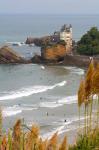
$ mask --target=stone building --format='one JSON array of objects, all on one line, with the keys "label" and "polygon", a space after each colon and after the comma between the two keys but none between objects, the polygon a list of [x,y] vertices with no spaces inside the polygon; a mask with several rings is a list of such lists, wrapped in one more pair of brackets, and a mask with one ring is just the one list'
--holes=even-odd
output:
[{"label": "stone building", "polygon": [[63,25],[60,31],[60,40],[64,40],[66,43],[66,53],[72,53],[72,28],[71,24],[69,25]]}]

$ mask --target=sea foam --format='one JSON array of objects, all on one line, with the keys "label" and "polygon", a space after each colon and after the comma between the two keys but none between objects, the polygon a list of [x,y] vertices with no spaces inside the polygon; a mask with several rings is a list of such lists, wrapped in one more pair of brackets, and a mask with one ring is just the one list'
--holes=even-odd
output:
[{"label": "sea foam", "polygon": [[4,108],[2,112],[3,116],[4,117],[8,117],[16,115],[22,113],[22,110],[18,108],[12,107],[6,107],[8,108]]},{"label": "sea foam", "polygon": [[56,102],[43,102],[39,104],[41,106],[39,107],[51,108],[55,108],[63,105]]},{"label": "sea foam", "polygon": [[82,75],[85,73],[84,69],[79,68],[75,67],[67,67],[69,66],[65,67],[64,68],[71,71],[71,73],[75,74]]},{"label": "sea foam", "polygon": [[[53,135],[53,133],[54,135],[57,131],[59,135],[63,133],[65,133],[69,131],[75,130],[79,128],[79,125],[78,126],[76,125],[75,127],[74,122],[79,121],[79,117],[73,117],[75,118],[71,118],[69,121],[67,118],[67,122],[60,123],[62,124],[57,127],[52,129],[52,131],[48,132],[43,134],[42,137],[44,139],[50,139]],[[80,119],[80,121],[85,119],[86,118],[82,116]],[[81,125],[81,126],[80,129],[81,128],[85,127]]]},{"label": "sea foam", "polygon": [[77,95],[73,95],[75,96],[69,96],[62,98],[57,98],[57,100],[53,101],[44,101],[39,103],[39,107],[50,108],[54,108],[62,106],[65,104],[69,104],[68,105],[77,103]]},{"label": "sea foam", "polygon": [[20,89],[16,91],[12,91],[8,93],[10,94],[7,95],[4,95],[0,97],[0,100],[10,100],[8,99],[12,100],[10,99],[15,99],[23,97],[25,97],[35,94],[45,92],[45,91],[55,89],[53,88],[64,86],[66,83],[66,81],[61,81],[63,82],[57,83],[55,84],[51,86],[52,85],[46,86],[44,85],[40,86],[42,85],[38,86],[40,85],[36,86],[33,86],[25,88]]},{"label": "sea foam", "polygon": [[59,104],[73,104],[77,103],[77,95],[72,95],[74,96],[68,96],[63,98],[59,100],[58,101]]},{"label": "sea foam", "polygon": [[22,113],[24,111],[28,111],[35,110],[38,109],[34,106],[36,105],[29,105],[24,104],[20,105],[15,105],[8,107],[6,107],[2,108],[3,117],[8,117],[16,115]]}]

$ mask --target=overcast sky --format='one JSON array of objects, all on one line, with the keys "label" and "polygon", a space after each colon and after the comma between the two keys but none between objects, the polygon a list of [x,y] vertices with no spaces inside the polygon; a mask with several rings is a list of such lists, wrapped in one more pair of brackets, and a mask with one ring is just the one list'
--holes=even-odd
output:
[{"label": "overcast sky", "polygon": [[99,14],[99,0],[0,0],[0,13],[24,13],[41,14]]}]

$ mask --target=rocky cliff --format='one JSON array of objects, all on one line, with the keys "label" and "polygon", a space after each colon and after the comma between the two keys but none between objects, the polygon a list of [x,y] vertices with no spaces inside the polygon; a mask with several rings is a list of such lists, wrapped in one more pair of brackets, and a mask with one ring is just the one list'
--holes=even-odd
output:
[{"label": "rocky cliff", "polygon": [[27,38],[26,42],[24,43],[28,44],[32,44],[32,43],[36,45],[36,46],[40,46],[40,47],[44,45],[46,45],[51,41],[51,37],[49,36],[44,36],[46,37],[36,38],[30,38],[32,37]]},{"label": "rocky cliff", "polygon": [[50,61],[59,61],[63,60],[65,55],[66,55],[66,50],[65,46],[60,44],[56,44],[56,45],[49,46],[41,49],[41,55],[42,59]]},{"label": "rocky cliff", "polygon": [[46,36],[39,38],[35,38],[29,37],[27,38],[25,43],[28,44],[32,44],[32,43],[36,45],[36,46],[40,46],[41,47],[45,45],[50,45],[48,44],[56,43],[60,42],[60,37],[56,35],[49,35],[51,36]]},{"label": "rocky cliff", "polygon": [[26,63],[26,60],[23,58],[17,53],[12,49],[7,46],[2,46],[4,47],[0,48],[0,64],[4,64],[15,63]]}]

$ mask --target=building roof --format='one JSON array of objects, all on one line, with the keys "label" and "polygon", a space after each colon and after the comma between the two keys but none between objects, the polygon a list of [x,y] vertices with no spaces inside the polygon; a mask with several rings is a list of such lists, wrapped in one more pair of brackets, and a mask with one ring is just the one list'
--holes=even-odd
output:
[{"label": "building roof", "polygon": [[71,24],[69,25],[64,24],[61,29],[61,32],[66,31],[66,32],[70,32],[70,28],[72,28]]}]

